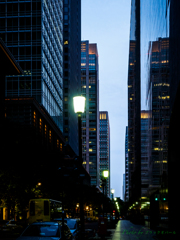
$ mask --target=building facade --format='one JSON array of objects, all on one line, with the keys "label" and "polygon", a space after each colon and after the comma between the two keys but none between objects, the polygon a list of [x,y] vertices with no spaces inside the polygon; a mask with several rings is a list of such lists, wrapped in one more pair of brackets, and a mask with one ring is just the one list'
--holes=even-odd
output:
[{"label": "building facade", "polygon": [[128,202],[129,198],[129,170],[128,155],[128,127],[126,126],[125,142],[125,186],[124,201],[127,202]]},{"label": "building facade", "polygon": [[5,91],[5,97],[33,97],[41,104],[42,104],[53,119],[61,131],[63,131],[63,0],[48,0],[44,1],[40,0],[32,1],[27,0],[19,1],[13,0],[15,1],[0,1],[0,34],[6,45],[12,53],[24,71],[24,75],[16,76],[9,76],[6,78]]},{"label": "building facade", "polygon": [[149,180],[149,172],[150,174],[149,167],[149,157],[148,159],[149,153],[149,123],[151,116],[151,115],[150,111],[144,111],[142,109],[141,114],[141,197],[143,197],[143,198],[148,196]]},{"label": "building facade", "polygon": [[140,77],[141,79],[140,70],[140,0],[132,0],[131,5],[131,11],[130,34],[130,40],[129,57],[128,80],[128,147],[129,169],[129,202],[135,202],[140,198],[141,194],[141,136],[140,132],[141,128],[140,129],[141,111],[141,82]]},{"label": "building facade", "polygon": [[63,60],[64,64],[63,71],[64,75],[63,82],[64,87],[63,89],[64,105],[63,110],[64,108],[63,114],[64,126],[63,130],[64,137],[66,141],[73,149],[77,155],[79,151],[77,141],[78,143],[78,131],[77,116],[74,112],[73,105],[73,97],[81,94],[81,0],[64,0],[64,5],[63,12],[64,10],[63,25],[64,29],[63,30],[63,40],[64,44],[63,51]]},{"label": "building facade", "polygon": [[81,44],[81,93],[86,99],[85,113],[82,116],[82,149],[83,165],[91,177],[91,185],[99,186],[99,72],[98,57],[97,44],[90,44],[89,41],[82,41]]},{"label": "building facade", "polygon": [[102,175],[102,173],[104,170],[108,170],[109,174],[108,178],[106,180],[105,192],[108,197],[110,197],[110,159],[110,129],[109,116],[107,111],[100,111],[99,115],[100,127],[100,165],[100,179]]},{"label": "building facade", "polygon": [[[148,105],[152,115],[150,122],[150,137],[149,135],[150,149],[149,163],[150,173],[150,181],[149,192],[153,192],[153,189],[162,188],[165,184],[167,188],[166,182],[167,180],[168,170],[167,166],[168,160],[168,136],[170,117],[170,89],[169,66],[169,38],[159,38],[158,40],[151,43],[152,46],[150,54],[150,70],[149,74],[148,99],[149,100]],[[166,176],[166,180],[163,178]]]}]

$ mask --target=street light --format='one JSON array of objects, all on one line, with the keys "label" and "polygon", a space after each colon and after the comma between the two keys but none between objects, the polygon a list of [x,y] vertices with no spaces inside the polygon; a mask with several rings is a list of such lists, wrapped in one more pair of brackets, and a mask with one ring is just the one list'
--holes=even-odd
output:
[{"label": "street light", "polygon": [[113,189],[111,189],[112,199],[114,198],[114,194],[115,190]]},{"label": "street light", "polygon": [[[103,174],[102,184],[103,182],[102,186],[103,184],[103,200],[104,198],[104,187],[106,183],[106,179],[107,179],[109,175],[109,171],[107,170],[105,170],[101,173],[103,173],[102,176]],[[104,217],[104,202],[103,204],[103,219]]]},{"label": "street light", "polygon": [[77,96],[73,98],[74,110],[76,114],[77,112],[78,116],[78,127],[79,143],[79,157],[82,164],[82,142],[81,127],[81,116],[83,112],[84,114],[85,106],[85,97],[81,96]]},{"label": "street light", "polygon": [[[79,143],[79,158],[81,165],[82,163],[82,143],[81,126],[81,117],[83,112],[84,114],[85,106],[85,97],[81,96],[75,96],[77,97],[73,97],[74,111],[74,112],[78,114],[78,127]],[[81,229],[81,237],[83,240],[83,238],[82,234],[84,230],[84,218],[83,201],[83,194],[81,190],[82,197],[81,195],[80,202],[80,213]]]}]

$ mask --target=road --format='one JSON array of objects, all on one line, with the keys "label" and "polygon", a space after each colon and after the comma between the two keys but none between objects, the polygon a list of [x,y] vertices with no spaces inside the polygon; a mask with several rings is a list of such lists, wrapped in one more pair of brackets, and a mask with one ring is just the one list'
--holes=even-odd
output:
[{"label": "road", "polygon": [[[140,225],[136,225],[127,220],[119,220],[114,229],[108,229],[107,232],[108,233],[107,236],[105,236],[104,240],[162,240],[177,239],[175,235],[173,237],[171,236],[161,236],[162,238],[157,237],[155,231],[151,230],[148,228],[144,226]],[[101,240],[101,238],[96,234],[98,227],[98,223],[96,222],[92,222],[90,223],[85,223],[85,229],[93,229],[94,231],[94,237],[91,237],[87,239],[89,240]],[[1,238],[0,236],[0,240],[14,240],[17,238]]]}]

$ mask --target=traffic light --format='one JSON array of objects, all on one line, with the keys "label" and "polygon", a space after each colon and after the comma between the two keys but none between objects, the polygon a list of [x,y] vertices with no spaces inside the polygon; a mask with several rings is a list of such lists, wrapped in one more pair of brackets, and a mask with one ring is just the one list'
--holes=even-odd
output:
[{"label": "traffic light", "polygon": [[159,201],[159,194],[155,194],[155,201]]},{"label": "traffic light", "polygon": [[162,198],[161,196],[162,201],[166,201],[167,199],[167,198],[166,194],[162,194]]}]

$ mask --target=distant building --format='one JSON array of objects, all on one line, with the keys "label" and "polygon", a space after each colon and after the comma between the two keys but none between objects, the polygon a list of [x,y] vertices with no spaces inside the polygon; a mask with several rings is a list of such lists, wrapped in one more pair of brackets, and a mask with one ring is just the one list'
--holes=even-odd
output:
[{"label": "distant building", "polygon": [[142,110],[141,113],[141,197],[146,197],[148,196],[149,180],[149,161],[148,163],[149,157],[148,159],[149,153],[149,123],[151,115],[149,111]]},{"label": "distant building", "polygon": [[125,201],[125,174],[123,174],[123,180],[122,193],[122,200]]},{"label": "distant building", "polygon": [[8,1],[2,0],[0,4],[0,35],[15,58],[24,71],[24,75],[6,77],[5,94],[6,97],[33,97],[41,104],[42,104],[53,119],[61,131],[63,132],[63,0],[55,1],[48,0],[44,1],[36,0],[32,1]]},{"label": "distant building", "polygon": [[124,197],[124,201],[127,202],[129,201],[129,170],[128,155],[128,127],[126,126],[125,142],[125,186],[124,184],[125,188]]},{"label": "distant building", "polygon": [[81,44],[81,93],[86,99],[86,105],[85,112],[82,116],[82,149],[83,165],[89,173],[91,177],[91,185],[99,186],[99,72],[98,55],[97,44],[90,44],[89,41],[82,41]]},{"label": "distant building", "polygon": [[109,116],[107,111],[100,111],[99,117],[100,125],[100,179],[104,170],[108,170],[109,172],[109,176],[107,180],[106,181],[106,193],[109,198],[110,196],[110,158],[110,129]]},{"label": "distant building", "polygon": [[63,10],[64,14],[63,19],[63,44],[64,42],[63,49],[63,77],[64,75],[63,82],[64,87],[63,90],[63,98],[64,102],[63,109],[63,122],[64,120],[63,129],[63,134],[67,144],[71,146],[78,156],[79,152],[78,146],[78,133],[77,114],[74,113],[73,104],[73,97],[81,94],[81,0],[75,0],[77,1],[69,0],[63,0],[64,5],[63,6]]}]

